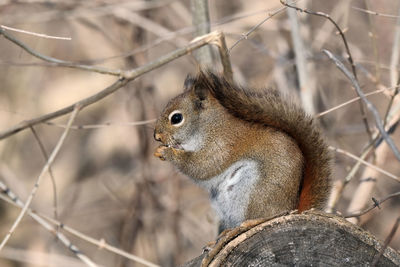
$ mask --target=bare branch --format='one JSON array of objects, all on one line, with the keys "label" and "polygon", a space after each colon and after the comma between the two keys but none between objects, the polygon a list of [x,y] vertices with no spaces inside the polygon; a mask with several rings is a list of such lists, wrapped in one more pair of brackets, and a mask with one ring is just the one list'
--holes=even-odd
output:
[{"label": "bare branch", "polygon": [[[97,266],[93,261],[86,256],[83,252],[79,250],[79,248],[72,244],[72,242],[64,235],[58,231],[47,222],[39,216],[36,213],[32,212],[30,208],[28,208],[27,212],[32,218],[46,229],[57,237],[65,247],[69,249],[74,255],[87,265],[90,266]],[[0,198],[9,203],[17,206],[22,208],[26,205],[1,181],[0,180]],[[8,197],[4,196],[5,193]]]},{"label": "bare branch", "polygon": [[298,7],[291,5],[290,5],[284,0],[280,0],[281,4],[287,7],[292,8],[298,11],[306,13],[312,15],[323,17],[329,20],[335,27],[339,33],[345,46],[346,52],[348,56],[348,60],[351,65],[353,74],[355,78],[357,78],[356,69],[348,44],[343,31],[342,30],[339,26],[329,15],[322,12],[316,12],[310,11],[306,9],[302,9]]},{"label": "bare branch", "polygon": [[399,16],[389,14],[381,13],[365,9],[364,9],[357,7],[353,7],[355,6],[351,7],[352,9],[356,10],[370,14],[379,16],[383,17],[394,18],[399,18]]},{"label": "bare branch", "polygon": [[398,182],[400,182],[400,177],[397,176],[389,172],[384,170],[379,167],[368,162],[359,157],[358,157],[351,153],[347,151],[331,146],[328,148],[334,151],[345,155],[356,160],[361,163],[383,174],[393,179]]},{"label": "bare branch", "polygon": [[71,115],[66,128],[60,138],[58,142],[46,163],[37,179],[25,204],[19,215],[15,221],[11,228],[7,234],[4,238],[0,245],[0,251],[5,245],[18,226],[30,205],[40,185],[40,183],[45,174],[49,170],[50,166],[53,162],[58,153],[68,134],[73,121],[81,108],[77,105]]},{"label": "bare branch", "polygon": [[[352,71],[356,81],[358,81],[356,69],[354,61],[351,53],[345,36],[344,33],[337,23],[332,19],[329,15],[322,12],[315,12],[304,9],[302,9],[292,5],[290,5],[284,0],[280,0],[281,3],[286,6],[290,8],[292,8],[298,11],[308,13],[306,14],[314,15],[326,18],[327,19],[333,24],[339,33],[341,37],[345,47],[348,58],[348,60],[352,68]],[[372,140],[372,134],[369,125],[364,106],[362,102],[358,102],[360,103],[360,110],[362,117],[363,122],[367,133],[370,140]]]},{"label": "bare branch", "polygon": [[[248,39],[249,35],[274,16],[286,10],[286,7],[282,7],[277,9],[276,9],[271,12],[269,12],[267,17],[253,27],[248,31],[246,33],[242,34],[242,37],[235,42],[229,49],[229,52],[231,52],[233,48],[237,46],[240,42],[246,39]],[[298,0],[293,3],[296,3],[300,0]]]},{"label": "bare branch", "polygon": [[[358,185],[356,190],[353,193],[353,197],[347,209],[348,213],[349,213],[363,209],[365,205],[365,203],[369,201],[371,193],[375,186],[375,183],[367,182],[363,182]],[[375,163],[377,165],[381,165],[385,163],[390,149],[387,143],[378,141],[381,138],[378,130],[374,135],[374,140],[368,144],[364,149],[361,156],[362,159],[366,159],[370,153],[369,153],[374,146],[376,149],[376,155],[377,155]],[[393,131],[391,129],[396,127],[399,122],[400,118],[400,113],[396,109],[392,107],[388,116],[388,124],[385,128],[389,134]],[[361,164],[360,162],[356,162],[348,174],[343,181],[345,187],[355,175]],[[373,169],[367,168],[360,175],[360,177],[378,177],[379,172]],[[357,223],[358,217],[354,218],[349,218],[348,220],[354,223]]]},{"label": "bare branch", "polygon": [[[121,19],[128,21],[134,25],[136,25],[160,37],[168,36],[172,36],[172,32],[168,29],[154,22],[154,21],[142,16],[138,15],[138,14],[127,9],[121,8],[116,8],[114,12],[113,11],[114,16],[115,16]],[[179,36],[176,36],[177,38],[170,39],[180,46],[184,46],[186,43],[185,39]]]},{"label": "bare branch", "polygon": [[134,69],[125,71],[121,73],[121,77],[111,85],[97,93],[81,100],[71,105],[51,113],[46,114],[30,120],[24,121],[19,124],[4,131],[0,132],[0,140],[5,138],[29,127],[61,116],[72,112],[77,105],[82,109],[96,102],[113,93],[131,81],[144,74],[154,69],[164,65],[182,56],[187,54],[200,47],[213,42],[216,39],[220,38],[220,32],[216,31],[195,40],[190,43],[186,46],[169,53],[147,64]]},{"label": "bare branch", "polygon": [[[321,117],[331,112],[341,108],[357,101],[361,99],[361,97],[357,97],[350,100],[338,105],[334,107],[324,111],[314,116],[317,118]],[[368,93],[365,94],[366,97],[369,96],[381,93],[388,89],[385,88],[381,88],[383,89],[376,90],[372,92]]]},{"label": "bare branch", "polygon": [[[194,36],[196,37],[204,35],[210,33],[210,19],[208,5],[208,0],[191,0],[192,23],[195,28]],[[207,46],[199,49],[194,53],[196,59],[202,67],[209,68],[213,67],[213,56],[212,52],[211,47]]]},{"label": "bare branch", "polygon": [[[101,63],[105,61],[119,58],[123,58],[135,55],[135,54],[142,53],[150,49],[155,47],[165,41],[172,40],[182,35],[187,34],[194,32],[194,26],[188,26],[190,27],[185,27],[176,31],[172,31],[168,34],[158,38],[150,43],[137,48],[118,55],[95,59],[89,60],[84,60],[84,64],[97,64]],[[212,23],[211,23],[210,27],[215,26],[224,25],[253,16],[266,13],[270,15],[270,10],[258,10],[260,11],[245,12],[224,17]],[[6,64],[12,64],[22,66],[58,66],[52,63],[46,65],[37,63],[16,63],[10,62],[0,61]],[[130,8],[131,11],[136,11],[136,9]],[[109,9],[107,13],[111,13]]]},{"label": "bare branch", "polygon": [[50,39],[67,40],[73,40],[69,37],[65,37],[51,36],[46,34],[42,34],[28,31],[15,28],[9,27],[4,25],[0,25],[1,28],[11,31],[20,32],[18,33],[23,33],[39,37]]},{"label": "bare branch", "polygon": [[[36,213],[29,208],[27,212],[33,219],[43,226],[52,233],[53,233],[62,241],[66,240],[67,242],[63,244],[70,249],[78,256],[76,257],[84,256],[76,247],[72,245],[70,241],[61,233],[48,224],[49,222],[57,226],[58,228],[63,229],[69,233],[79,238],[97,246],[100,248],[103,248],[116,254],[127,258],[131,260],[142,264],[151,267],[158,267],[158,265],[154,264],[139,257],[117,248],[112,246],[108,244],[103,240],[97,240],[86,235],[60,222],[45,215]],[[0,198],[11,204],[21,208],[23,208],[25,204],[4,184],[0,180],[0,193],[7,194],[8,198],[0,194]]]},{"label": "bare branch", "polygon": [[12,261],[11,265],[12,264],[23,266],[45,266],[49,267],[54,266],[66,266],[81,267],[85,267],[88,265],[73,257],[73,256],[57,254],[53,252],[42,252],[35,250],[31,250],[28,248],[20,248],[7,246],[2,250],[1,254],[1,258],[6,259]]},{"label": "bare branch", "polygon": [[374,259],[371,264],[372,267],[376,266],[380,258],[381,258],[385,251],[395,234],[399,226],[400,222],[400,215],[396,220],[389,234],[385,240],[385,241],[381,249],[379,254],[374,257]]},{"label": "bare branch", "polygon": [[343,63],[338,60],[331,52],[327,50],[323,50],[324,53],[327,54],[330,59],[333,60],[336,65],[345,75],[351,82],[353,86],[356,90],[366,105],[373,115],[376,123],[377,128],[379,129],[380,133],[383,137],[399,161],[400,161],[400,152],[397,148],[390,136],[387,133],[384,128],[383,123],[380,117],[378,112],[373,104],[366,98],[359,85],[359,84],[354,75],[351,74],[343,64]]},{"label": "bare branch", "polygon": [[[315,91],[315,79],[312,78],[313,75],[309,73],[311,69],[309,64],[307,64],[306,54],[307,50],[300,32],[300,23],[297,14],[296,10],[291,8],[287,10],[287,11],[291,28],[291,35],[294,49],[295,57],[296,69],[299,82],[300,90],[300,98],[303,104],[303,106],[309,114],[314,115],[315,111],[314,103],[313,99]],[[294,1],[290,0],[291,4]]]},{"label": "bare branch", "polygon": [[[233,73],[230,58],[225,39],[225,36],[223,32],[219,32],[219,35],[214,36],[217,37],[209,44],[213,44],[218,47],[221,63],[223,67],[223,71],[225,78],[229,81],[233,81]],[[198,38],[194,39],[195,40]]]},{"label": "bare branch", "polygon": [[83,108],[100,100],[105,97],[114,92],[123,86],[128,83],[128,79],[119,79],[108,87],[97,93],[87,98],[81,100],[71,105],[51,113],[46,114],[20,123],[4,131],[0,132],[0,140],[8,137],[34,125],[56,118],[69,113],[73,111],[76,105],[82,106],[80,107]]},{"label": "bare branch", "polygon": [[363,215],[367,213],[373,209],[380,206],[381,204],[390,199],[396,197],[400,196],[400,192],[396,192],[396,193],[391,194],[380,200],[379,201],[373,198],[373,200],[374,204],[364,210],[357,212],[352,213],[344,216],[345,218],[358,217]]},{"label": "bare branch", "polygon": [[[400,17],[398,17],[397,20],[395,30],[393,43],[392,50],[390,66],[390,74],[391,86],[395,86],[398,82],[399,78],[397,67],[398,67],[400,54],[399,50],[400,42]],[[400,16],[400,7],[398,11],[399,13]]]},{"label": "bare branch", "polygon": [[[163,7],[171,3],[176,0],[158,0],[146,1],[140,0],[142,1],[110,1],[109,4],[93,1],[86,1],[86,5],[70,5],[71,9],[69,10],[65,10],[60,11],[60,7],[55,6],[59,3],[63,6],[63,1],[52,1],[52,8],[48,11],[37,12],[33,13],[28,11],[24,12],[11,12],[14,14],[4,14],[1,19],[9,24],[14,24],[29,23],[33,24],[40,23],[50,23],[54,20],[64,19],[68,20],[81,18],[106,16],[110,15],[114,12],[116,8],[123,8],[138,12],[151,9]],[[24,1],[31,4],[33,1]],[[41,1],[44,3],[50,3],[47,1]],[[37,0],[33,2],[38,2]],[[74,7],[78,6],[78,8]]]},{"label": "bare branch", "polygon": [[[50,165],[48,170],[50,177],[53,188],[53,192],[54,218],[57,219],[58,219],[58,209],[57,194],[57,190],[56,183],[53,172],[51,167]],[[46,150],[36,131],[32,125],[30,128],[38,144],[44,158],[46,162],[47,162],[49,158]]]},{"label": "bare branch", "polygon": [[77,237],[78,237],[83,240],[99,247],[100,248],[107,250],[131,260],[142,264],[147,266],[154,267],[158,267],[158,265],[152,263],[137,256],[110,245],[104,239],[98,240],[97,240],[78,231],[66,225],[51,218],[47,216],[41,215],[43,217],[47,220],[54,224],[58,227]]},{"label": "bare branch", "polygon": [[[139,121],[122,123],[120,122],[116,123],[112,122],[108,122],[101,124],[97,124],[79,125],[73,125],[69,128],[74,130],[91,129],[96,129],[103,128],[111,126],[139,126],[153,123],[157,120],[155,119],[149,119],[151,120]],[[54,123],[52,122],[45,122],[43,123],[50,126],[54,126],[62,128],[66,128],[66,125]]]},{"label": "bare branch", "polygon": [[[373,147],[378,148],[380,143],[379,141],[380,137],[379,132],[378,132],[374,134],[374,136],[372,142],[369,142],[363,150],[362,155],[359,157],[364,160],[371,151]],[[388,126],[386,128],[388,133],[392,132],[391,128],[396,127],[396,126],[399,122],[400,118],[399,114],[397,113],[397,119],[395,116],[393,119],[393,115],[394,113],[395,115],[396,111],[392,109],[388,113],[387,119],[391,118],[390,120],[392,120]],[[352,178],[358,170],[361,164],[359,160],[352,168],[344,180],[344,186],[351,181]],[[384,154],[386,153],[381,153]]]},{"label": "bare branch", "polygon": [[[324,24],[316,29],[313,39],[312,46],[315,51],[320,51],[322,47],[328,40],[329,36],[335,34],[334,29],[335,31],[336,26],[329,21],[330,20],[325,20]],[[329,15],[331,18],[335,18],[335,22],[339,23],[339,20],[344,26],[348,25],[348,18],[349,16],[348,7],[351,3],[348,1],[340,1],[335,5]]]},{"label": "bare branch", "polygon": [[75,62],[66,61],[58,59],[43,55],[35,51],[20,41],[18,40],[6,31],[4,29],[0,28],[0,35],[2,35],[7,39],[20,47],[30,54],[34,56],[47,62],[53,63],[56,66],[66,67],[79,69],[83,70],[96,72],[104,74],[108,74],[116,76],[120,75],[122,71],[120,70],[113,70],[101,67],[92,66],[74,63]]}]

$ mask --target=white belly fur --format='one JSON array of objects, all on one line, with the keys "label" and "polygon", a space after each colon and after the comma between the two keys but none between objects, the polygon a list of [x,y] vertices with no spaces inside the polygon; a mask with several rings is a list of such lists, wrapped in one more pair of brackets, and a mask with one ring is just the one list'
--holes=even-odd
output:
[{"label": "white belly fur", "polygon": [[259,174],[257,161],[251,160],[242,160],[233,164],[219,175],[205,181],[199,181],[198,183],[209,192],[212,205],[216,212],[220,218],[220,225],[223,229],[237,227],[245,220],[245,216],[247,211],[247,207],[249,203],[249,198],[252,190],[260,176]]}]

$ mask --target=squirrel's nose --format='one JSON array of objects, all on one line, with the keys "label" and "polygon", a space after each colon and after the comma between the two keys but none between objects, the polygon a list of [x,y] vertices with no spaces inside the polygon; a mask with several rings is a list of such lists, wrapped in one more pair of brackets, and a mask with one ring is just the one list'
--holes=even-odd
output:
[{"label": "squirrel's nose", "polygon": [[156,133],[156,132],[155,130],[153,135],[155,140],[157,141],[161,141],[161,134],[160,133]]}]

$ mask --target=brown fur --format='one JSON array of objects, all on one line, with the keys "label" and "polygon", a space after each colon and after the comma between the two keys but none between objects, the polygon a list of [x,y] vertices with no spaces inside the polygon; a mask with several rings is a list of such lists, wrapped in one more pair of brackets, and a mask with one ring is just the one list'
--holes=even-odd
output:
[{"label": "brown fur", "polygon": [[305,164],[299,203],[297,208],[301,211],[313,208],[323,208],[329,193],[331,184],[330,178],[331,174],[331,165],[330,167],[331,155],[329,150],[312,118],[303,111],[299,106],[282,96],[279,91],[273,90],[266,90],[262,93],[257,93],[240,87],[228,82],[222,76],[217,76],[210,72],[200,72],[193,82],[195,87],[202,88],[207,88],[210,92],[219,102],[223,106],[233,115],[238,118],[252,123],[259,124],[275,128],[289,135],[295,140],[301,151],[304,157]]},{"label": "brown fur", "polygon": [[[244,219],[252,219],[272,216],[285,211],[296,209],[302,211],[312,208],[323,209],[330,187],[330,152],[313,120],[298,106],[274,90],[266,90],[260,94],[228,82],[223,78],[212,73],[200,71],[198,75],[185,81],[185,91],[170,101],[157,121],[154,134],[156,139],[163,143],[157,149],[155,155],[161,159],[170,161],[184,173],[199,183],[205,182],[219,175],[235,163],[245,159],[257,163],[258,168],[256,184],[246,184],[246,179],[242,185],[249,189],[249,201],[237,203],[241,211],[245,210]],[[168,116],[178,109],[186,120],[179,127],[172,125]],[[201,145],[192,151],[181,146],[192,146],[197,143]],[[222,203],[232,209],[236,213],[235,207],[230,203]],[[210,188],[210,196],[214,193]]]}]

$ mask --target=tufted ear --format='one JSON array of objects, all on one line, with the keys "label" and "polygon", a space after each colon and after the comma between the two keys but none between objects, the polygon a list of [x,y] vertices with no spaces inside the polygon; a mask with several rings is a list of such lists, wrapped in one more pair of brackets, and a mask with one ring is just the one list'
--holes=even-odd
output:
[{"label": "tufted ear", "polygon": [[191,75],[189,73],[185,79],[184,84],[184,91],[188,91],[189,90],[193,87],[195,80],[195,78]]},{"label": "tufted ear", "polygon": [[206,108],[210,101],[213,96],[212,92],[214,87],[216,86],[215,81],[218,78],[210,71],[203,71],[201,69],[195,77],[188,75],[184,82],[184,86],[185,92],[189,92],[192,96],[192,100],[197,108],[202,109]]},{"label": "tufted ear", "polygon": [[194,80],[193,87],[194,93],[198,100],[204,102],[202,101],[206,101],[209,98],[210,94],[210,89],[209,91],[210,86],[212,86],[211,82],[207,74],[207,73],[204,72],[200,70],[197,76]]}]

